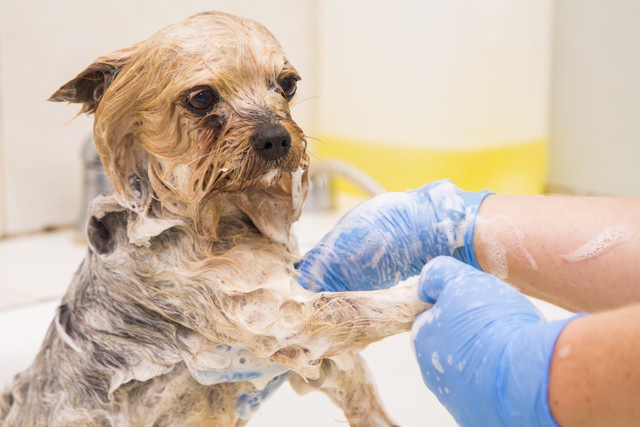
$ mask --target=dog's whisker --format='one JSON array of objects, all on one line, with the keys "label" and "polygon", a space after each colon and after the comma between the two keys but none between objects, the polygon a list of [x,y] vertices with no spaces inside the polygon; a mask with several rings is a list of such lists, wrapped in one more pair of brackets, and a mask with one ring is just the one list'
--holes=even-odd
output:
[{"label": "dog's whisker", "polygon": [[305,134],[304,136],[306,139],[310,139],[319,143],[326,145],[326,143],[320,139],[315,137],[313,137],[309,135]]},{"label": "dog's whisker", "polygon": [[306,102],[312,100],[318,99],[321,97],[317,96],[309,96],[311,97],[306,97],[299,100],[295,100],[294,103],[291,104],[291,109],[292,109],[298,106],[304,102]]}]

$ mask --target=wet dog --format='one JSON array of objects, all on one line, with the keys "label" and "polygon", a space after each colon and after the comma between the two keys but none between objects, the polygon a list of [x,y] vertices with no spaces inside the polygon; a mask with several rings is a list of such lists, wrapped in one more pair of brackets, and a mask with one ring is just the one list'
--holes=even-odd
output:
[{"label": "wet dog", "polygon": [[297,391],[318,387],[342,408],[351,426],[392,426],[377,397],[358,352],[369,343],[409,329],[414,316],[425,308],[406,287],[373,292],[312,293],[296,285],[294,264],[299,254],[290,226],[298,219],[307,188],[306,136],[291,118],[290,106],[299,76],[272,35],[261,24],[220,12],[197,14],[131,47],[101,58],[56,92],[50,99],[82,104],[82,112],[94,114],[94,141],[106,171],[114,186],[114,193],[97,198],[91,205],[87,233],[89,251],[61,303],[38,356],[30,368],[17,376],[0,400],[0,420],[5,426],[40,425],[243,425],[271,392],[288,379]]}]

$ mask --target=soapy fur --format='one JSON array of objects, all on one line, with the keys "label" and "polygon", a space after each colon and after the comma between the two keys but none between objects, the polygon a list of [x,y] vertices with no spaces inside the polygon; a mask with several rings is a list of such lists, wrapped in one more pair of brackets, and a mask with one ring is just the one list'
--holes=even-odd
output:
[{"label": "soapy fur", "polygon": [[[290,227],[297,218],[308,187],[306,143],[302,132],[290,117],[289,104],[278,82],[284,76],[298,76],[275,38],[258,23],[219,12],[202,13],[163,30],[148,40],[99,59],[52,96],[52,100],[81,103],[85,112],[95,114],[94,136],[100,156],[116,192],[96,199],[91,206],[87,234],[89,250],[64,297],[33,365],[18,375],[0,397],[0,422],[3,426],[76,425],[161,426],[184,425],[242,426],[287,377],[297,390],[320,388],[342,408],[351,426],[387,426],[393,424],[382,408],[361,358],[354,354],[372,342],[409,329],[415,315],[426,308],[407,287],[368,292],[312,293],[296,284],[297,244]],[[265,123],[279,123],[291,136],[290,150],[277,160],[257,156],[250,142],[256,128]],[[219,98],[204,116],[196,116],[185,107],[185,93],[202,86],[214,88]]]}]

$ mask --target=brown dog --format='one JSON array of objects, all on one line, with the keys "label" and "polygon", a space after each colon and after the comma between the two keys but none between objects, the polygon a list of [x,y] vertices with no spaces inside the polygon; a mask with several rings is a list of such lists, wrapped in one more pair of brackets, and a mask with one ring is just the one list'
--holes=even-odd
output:
[{"label": "brown dog", "polygon": [[223,13],[202,13],[165,29],[148,40],[98,60],[54,94],[50,100],[82,103],[84,112],[95,114],[94,140],[116,193],[96,199],[91,207],[87,236],[90,249],[62,302],[39,354],[30,368],[17,376],[0,401],[0,420],[4,426],[43,425],[243,425],[265,397],[288,377],[299,392],[308,386],[321,388],[342,408],[352,426],[392,425],[380,404],[357,352],[373,341],[408,330],[415,315],[425,308],[406,287],[373,292],[313,293],[302,289],[295,281],[296,242],[290,226],[298,217],[307,189],[307,158],[304,134],[290,117],[289,107],[299,76],[272,35],[258,23]]}]

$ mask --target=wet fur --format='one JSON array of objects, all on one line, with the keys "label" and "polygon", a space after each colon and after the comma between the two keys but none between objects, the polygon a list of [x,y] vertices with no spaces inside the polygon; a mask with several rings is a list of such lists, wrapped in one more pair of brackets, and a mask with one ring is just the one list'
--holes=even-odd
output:
[{"label": "wet fur", "polygon": [[[425,308],[406,288],[370,292],[317,294],[304,290],[295,281],[296,242],[290,226],[298,217],[307,187],[305,137],[290,117],[289,106],[276,84],[280,75],[295,72],[271,34],[256,22],[220,13],[204,13],[167,28],[148,40],[99,60],[53,95],[52,100],[82,103],[84,112],[95,114],[94,138],[116,193],[98,198],[92,204],[87,234],[89,250],[60,305],[39,354],[29,369],[17,375],[0,400],[0,421],[3,426],[42,425],[244,425],[255,411],[246,396],[262,401],[288,377],[295,389],[321,388],[343,410],[351,426],[391,425],[357,352],[373,341],[408,330],[415,314]],[[208,374],[222,345],[246,350],[252,360],[279,371],[262,379],[259,387],[248,381],[208,381]],[[293,138],[290,152],[278,161],[265,161],[250,150],[249,137],[260,123],[280,122]],[[195,117],[180,105],[186,91],[200,85],[211,85],[220,93],[220,100],[206,117]]]}]

